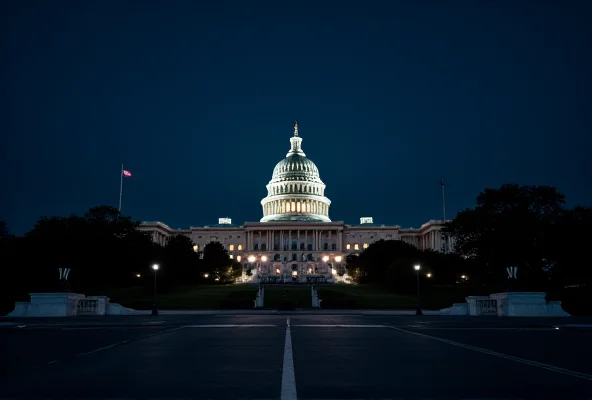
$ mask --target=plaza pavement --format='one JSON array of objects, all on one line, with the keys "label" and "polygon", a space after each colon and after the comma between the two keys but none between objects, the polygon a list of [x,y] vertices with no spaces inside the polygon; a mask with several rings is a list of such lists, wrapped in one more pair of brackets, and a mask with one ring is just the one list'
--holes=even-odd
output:
[{"label": "plaza pavement", "polygon": [[272,312],[268,313],[215,313],[208,315],[179,315],[32,319],[23,320],[3,319],[0,328],[0,398],[153,399],[416,399],[592,398],[592,355],[590,319],[405,316],[365,314],[361,312],[339,313]]}]

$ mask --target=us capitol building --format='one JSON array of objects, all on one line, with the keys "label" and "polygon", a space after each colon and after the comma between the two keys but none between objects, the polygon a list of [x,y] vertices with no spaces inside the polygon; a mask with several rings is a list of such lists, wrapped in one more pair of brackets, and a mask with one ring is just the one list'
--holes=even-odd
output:
[{"label": "us capitol building", "polygon": [[140,230],[150,232],[154,241],[162,245],[166,244],[167,238],[180,234],[190,237],[195,251],[200,251],[210,242],[220,242],[228,250],[230,257],[243,264],[242,281],[267,282],[272,281],[297,282],[320,281],[330,282],[348,280],[345,271],[345,256],[360,253],[372,243],[381,240],[400,240],[422,249],[431,249],[437,251],[450,251],[442,237],[443,221],[430,220],[418,229],[402,229],[399,225],[387,226],[373,223],[372,217],[360,217],[360,225],[347,225],[343,222],[333,222],[329,217],[330,200],[325,195],[326,186],[321,179],[317,166],[302,151],[302,140],[295,122],[293,135],[290,139],[291,147],[285,158],[275,165],[271,179],[267,185],[267,195],[261,202],[264,217],[258,222],[246,222],[241,226],[233,225],[229,218],[220,218],[217,225],[184,229],[173,229],[161,222],[142,222]]}]

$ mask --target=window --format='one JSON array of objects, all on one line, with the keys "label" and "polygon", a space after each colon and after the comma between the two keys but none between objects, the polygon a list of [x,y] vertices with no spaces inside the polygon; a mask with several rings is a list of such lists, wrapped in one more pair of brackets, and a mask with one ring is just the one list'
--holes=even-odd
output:
[{"label": "window", "polygon": [[323,248],[324,250],[328,250],[328,243],[325,242]]},{"label": "window", "polygon": [[241,256],[239,256],[241,255],[237,256],[237,261],[240,262],[241,260]]},{"label": "window", "polygon": [[259,248],[259,247],[258,243],[254,243],[254,250],[258,250]]},{"label": "window", "polygon": [[368,244],[366,243],[364,243],[363,246],[364,249],[367,249],[368,248]]},{"label": "window", "polygon": [[300,250],[304,250],[305,248],[305,244],[304,243],[300,243]]},{"label": "window", "polygon": [[197,244],[196,243],[193,247],[194,252],[198,252],[199,250],[199,245]]},{"label": "window", "polygon": [[241,244],[238,245],[238,250],[241,251],[243,249]]},{"label": "window", "polygon": [[292,256],[292,261],[297,261],[297,254],[293,253]]},{"label": "window", "polygon": [[354,250],[359,250],[359,246],[356,242],[354,245]]},{"label": "window", "polygon": [[312,251],[312,244],[307,244],[307,249],[308,251]]},{"label": "window", "polygon": [[266,251],[266,245],[264,242],[261,246],[261,250],[264,251]]},{"label": "window", "polygon": [[233,259],[234,257],[231,253],[229,256],[230,259]]},{"label": "window", "polygon": [[349,244],[350,243],[346,244],[346,249],[349,250],[351,249],[351,245]]},{"label": "window", "polygon": [[332,246],[331,246],[333,251],[337,250],[336,249],[336,244],[334,243],[333,242]]},{"label": "window", "polygon": [[234,246],[232,243],[229,247],[229,251],[234,251]]}]

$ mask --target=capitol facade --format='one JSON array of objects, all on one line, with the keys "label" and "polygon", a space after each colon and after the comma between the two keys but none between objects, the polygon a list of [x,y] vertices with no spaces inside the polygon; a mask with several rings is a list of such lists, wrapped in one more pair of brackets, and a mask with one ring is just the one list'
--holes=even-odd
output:
[{"label": "capitol facade", "polygon": [[435,251],[448,252],[452,243],[444,240],[441,232],[444,225],[443,220],[432,220],[425,223],[419,228],[404,229],[397,225],[383,225],[374,223],[372,217],[361,217],[359,225],[347,225],[343,222],[330,221],[329,212],[331,202],[325,195],[326,186],[321,179],[317,165],[302,151],[302,141],[296,122],[293,135],[290,139],[290,149],[285,158],[276,164],[271,179],[267,185],[267,196],[261,201],[263,216],[259,222],[247,222],[240,226],[234,225],[229,218],[220,218],[216,225],[183,229],[173,229],[161,222],[143,222],[139,229],[150,233],[154,241],[164,245],[169,237],[180,234],[188,236],[193,242],[195,251],[201,251],[209,242],[221,242],[231,257],[243,265],[242,281],[249,282],[326,282],[347,281],[345,270],[346,255],[359,253],[377,240],[400,240],[422,249],[430,249]]}]

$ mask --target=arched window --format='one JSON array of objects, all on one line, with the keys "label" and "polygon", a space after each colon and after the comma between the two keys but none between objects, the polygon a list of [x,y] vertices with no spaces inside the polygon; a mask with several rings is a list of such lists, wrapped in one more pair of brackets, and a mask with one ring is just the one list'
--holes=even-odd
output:
[{"label": "arched window", "polygon": [[359,250],[359,246],[358,243],[355,243],[354,246],[354,250]]},{"label": "arched window", "polygon": [[368,244],[366,243],[363,244],[363,249],[367,249],[368,248]]},{"label": "arched window", "polygon": [[295,212],[296,208],[296,205],[294,201],[292,201],[291,204],[291,211],[294,212]]},{"label": "arched window", "polygon": [[234,251],[234,245],[232,244],[230,245],[229,246],[229,251]]},{"label": "arched window", "polygon": [[301,203],[299,200],[297,203],[297,212],[301,212]]},{"label": "arched window", "polygon": [[243,250],[243,248],[241,244],[238,245],[238,250],[241,251]]},{"label": "arched window", "polygon": [[198,252],[199,250],[199,246],[198,244],[194,244],[193,247],[194,252]]},{"label": "arched window", "polygon": [[346,250],[350,250],[351,249],[351,245],[349,244],[350,243],[346,244]]}]

